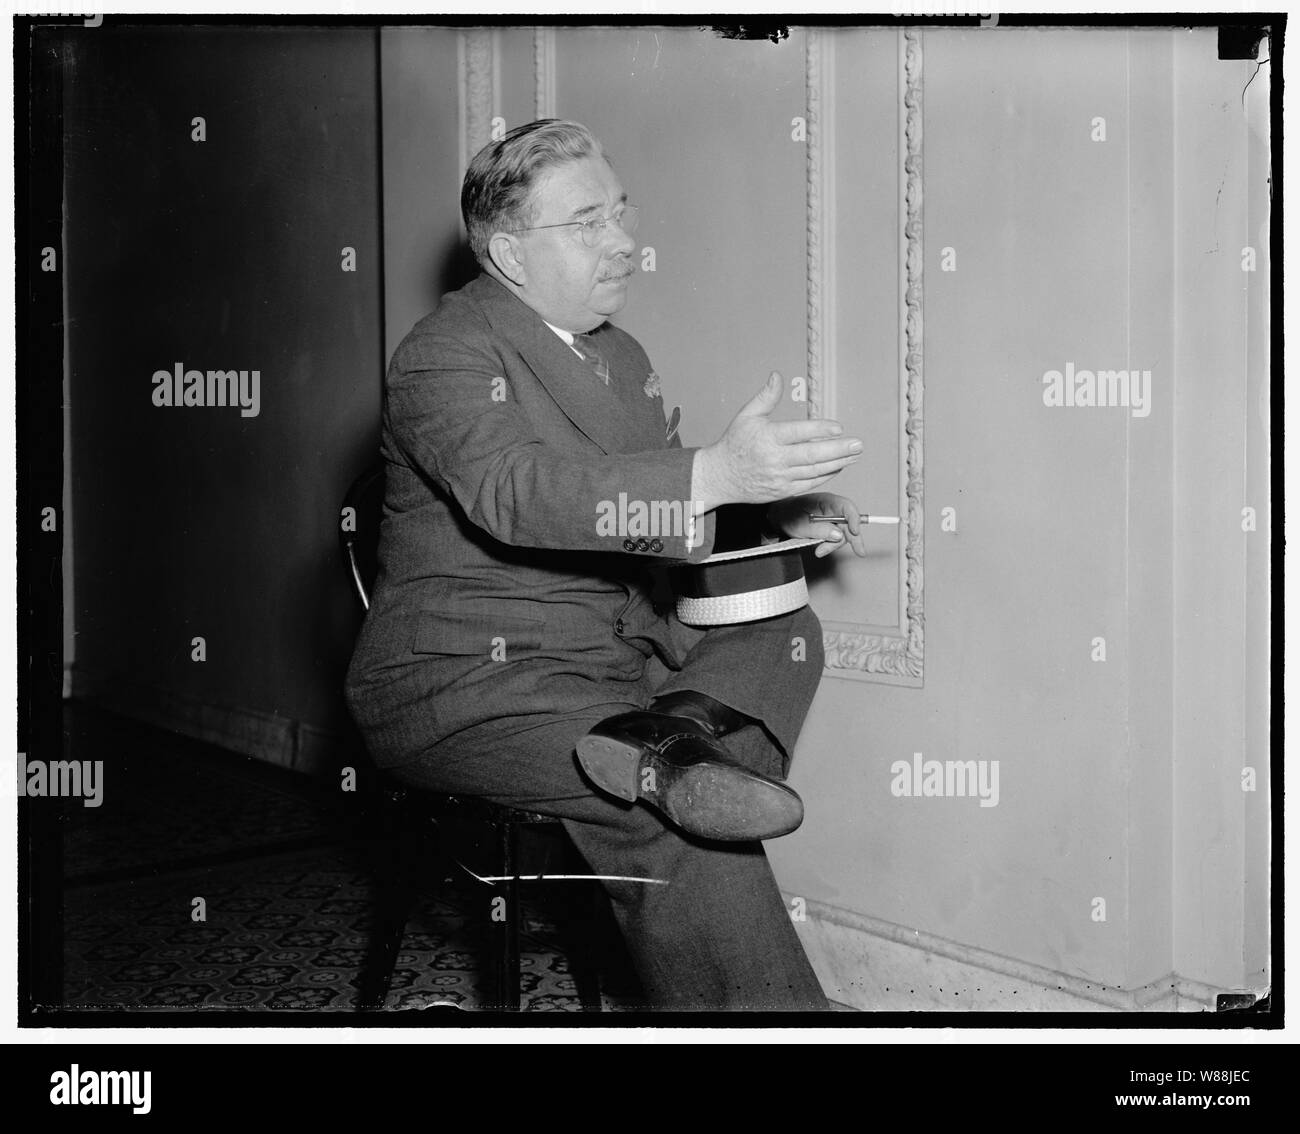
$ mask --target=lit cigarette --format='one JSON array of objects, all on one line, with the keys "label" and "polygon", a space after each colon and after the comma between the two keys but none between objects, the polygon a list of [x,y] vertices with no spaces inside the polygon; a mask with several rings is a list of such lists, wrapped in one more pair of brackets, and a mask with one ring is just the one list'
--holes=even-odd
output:
[{"label": "lit cigarette", "polygon": [[[872,524],[899,524],[900,518],[896,516],[887,516],[863,514],[859,517],[861,523]],[[808,514],[809,520],[837,523],[848,523],[848,517],[840,515],[822,515]]]}]

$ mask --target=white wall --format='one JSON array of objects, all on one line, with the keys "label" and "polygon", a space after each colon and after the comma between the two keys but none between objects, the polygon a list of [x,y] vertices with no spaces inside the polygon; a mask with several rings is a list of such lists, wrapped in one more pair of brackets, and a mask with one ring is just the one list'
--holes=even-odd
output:
[{"label": "white wall", "polygon": [[[1264,217],[1263,140],[1247,165],[1247,124],[1239,98],[1255,64],[1216,60],[1214,32],[934,32],[925,34],[926,428],[926,681],[922,691],[824,681],[794,776],[810,807],[804,829],[774,849],[789,891],[1082,979],[1133,989],[1170,974],[1223,987],[1261,987],[1267,902],[1267,613],[1266,426],[1255,408],[1266,386],[1266,255],[1253,276],[1241,272],[1240,253]],[[893,798],[887,765],[917,750],[937,759],[1000,759],[1002,801],[982,811],[970,800]],[[1043,407],[1040,376],[1069,360],[1081,366],[1152,369],[1153,410],[1143,419],[1117,409]],[[1260,532],[1240,532],[1240,507],[1260,506]],[[1241,792],[1242,764],[1258,768],[1260,791]],[[938,272],[939,250],[956,249],[958,271]],[[958,531],[940,531],[940,508],[957,508]],[[1106,117],[1107,141],[1091,141],[1091,120]],[[1089,659],[1095,636],[1106,637],[1107,661]],[[1106,922],[1092,920],[1096,897],[1106,899]]]}]

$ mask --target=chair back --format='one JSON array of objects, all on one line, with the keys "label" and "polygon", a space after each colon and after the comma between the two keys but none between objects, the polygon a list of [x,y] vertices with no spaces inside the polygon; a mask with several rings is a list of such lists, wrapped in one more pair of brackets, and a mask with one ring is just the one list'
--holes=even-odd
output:
[{"label": "chair back", "polygon": [[382,520],[385,483],[385,465],[381,458],[368,467],[353,483],[345,495],[340,512],[339,531],[340,547],[352,586],[363,607],[368,610],[378,567],[377,551]]}]

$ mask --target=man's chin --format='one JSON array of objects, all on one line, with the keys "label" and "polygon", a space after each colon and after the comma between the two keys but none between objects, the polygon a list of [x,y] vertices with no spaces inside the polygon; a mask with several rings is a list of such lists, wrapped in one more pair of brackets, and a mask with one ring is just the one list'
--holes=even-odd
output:
[{"label": "man's chin", "polygon": [[610,315],[623,309],[627,300],[627,288],[613,289],[612,293],[592,304],[592,309],[604,315]]}]

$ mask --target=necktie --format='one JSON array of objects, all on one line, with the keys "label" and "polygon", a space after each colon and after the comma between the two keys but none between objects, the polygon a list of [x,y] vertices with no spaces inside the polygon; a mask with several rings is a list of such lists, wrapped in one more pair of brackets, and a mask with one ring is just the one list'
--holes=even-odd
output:
[{"label": "necktie", "polygon": [[574,334],[573,349],[590,365],[600,379],[608,386],[610,380],[610,371],[608,363],[596,347],[590,335],[582,334]]}]

